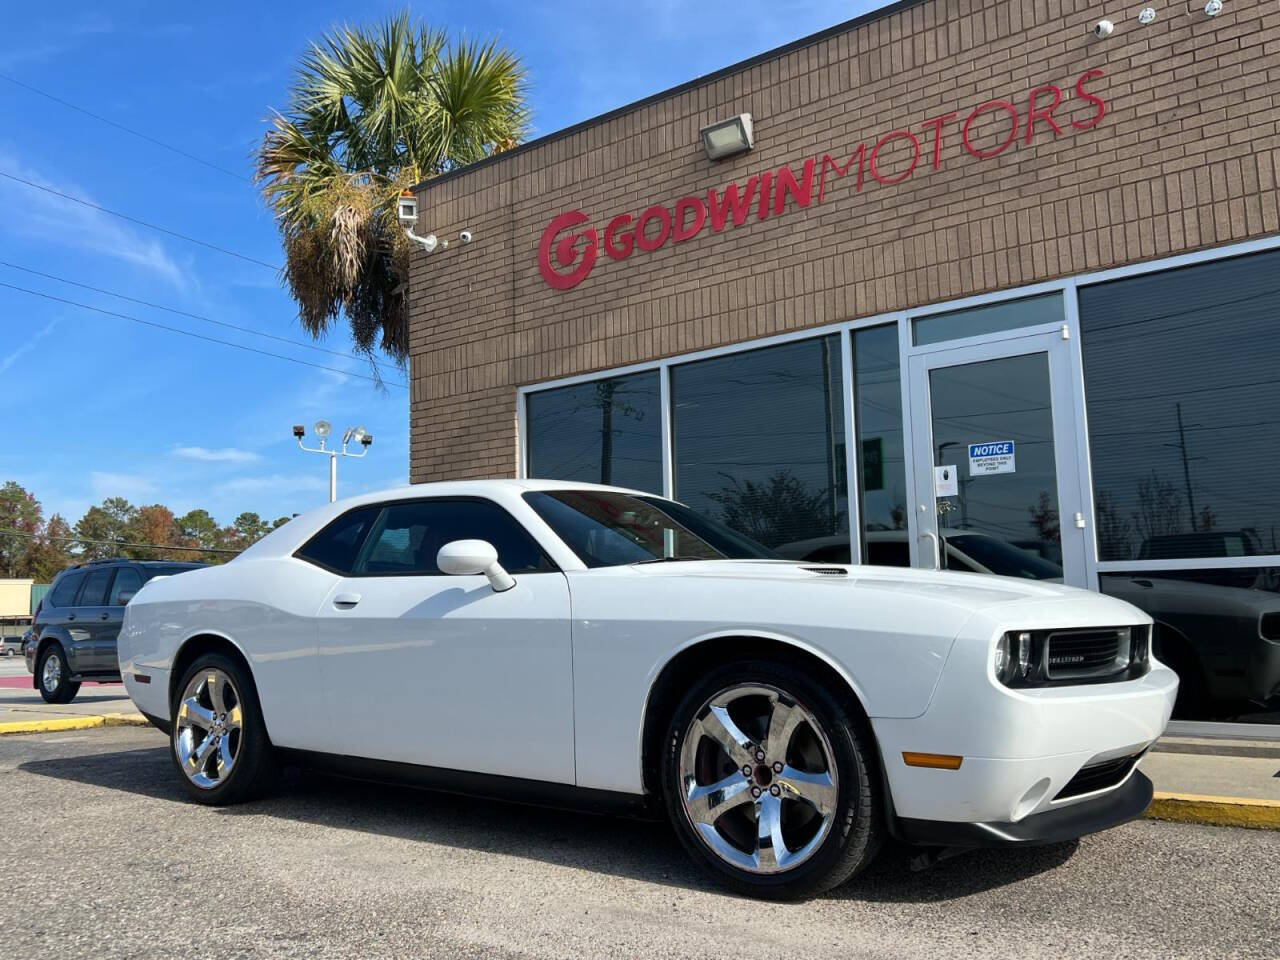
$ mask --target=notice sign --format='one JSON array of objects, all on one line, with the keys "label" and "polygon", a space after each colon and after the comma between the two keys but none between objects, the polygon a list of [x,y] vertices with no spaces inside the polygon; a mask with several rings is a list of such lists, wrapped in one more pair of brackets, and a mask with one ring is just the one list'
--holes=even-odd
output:
[{"label": "notice sign", "polygon": [[958,495],[957,469],[955,465],[935,466],[935,496],[938,498],[954,496]]},{"label": "notice sign", "polygon": [[1016,472],[1015,449],[1015,442],[1010,440],[968,444],[969,467],[970,476],[978,476],[1011,473]]}]

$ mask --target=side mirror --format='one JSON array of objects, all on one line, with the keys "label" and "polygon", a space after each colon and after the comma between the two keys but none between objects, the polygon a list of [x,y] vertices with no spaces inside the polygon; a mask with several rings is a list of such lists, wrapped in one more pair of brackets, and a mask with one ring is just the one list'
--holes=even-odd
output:
[{"label": "side mirror", "polygon": [[516,582],[499,564],[496,549],[488,542],[481,540],[458,540],[445,544],[437,553],[437,566],[445,574],[462,576],[484,574],[495,592],[503,592],[515,586]]}]

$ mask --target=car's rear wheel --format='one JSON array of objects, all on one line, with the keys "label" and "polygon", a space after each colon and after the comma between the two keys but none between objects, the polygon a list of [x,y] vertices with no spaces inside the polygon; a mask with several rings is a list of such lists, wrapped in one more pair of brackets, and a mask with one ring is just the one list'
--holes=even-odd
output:
[{"label": "car's rear wheel", "polygon": [[64,650],[58,642],[48,644],[41,652],[36,668],[36,675],[39,679],[39,688],[43,699],[50,704],[64,704],[72,701],[81,687],[80,682],[70,680],[71,674]]},{"label": "car's rear wheel", "polygon": [[187,793],[199,802],[211,805],[227,805],[255,798],[268,791],[275,783],[276,764],[251,676],[238,661],[220,654],[207,654],[197,659],[187,670],[177,687],[171,714],[171,755]]},{"label": "car's rear wheel", "polygon": [[879,848],[883,817],[875,772],[875,750],[868,727],[822,684],[789,664],[756,660],[715,669],[697,683],[677,707],[668,731],[663,760],[663,791],[669,815],[686,849],[714,878],[743,894],[776,899],[793,899],[814,895],[844,882],[869,863]]}]

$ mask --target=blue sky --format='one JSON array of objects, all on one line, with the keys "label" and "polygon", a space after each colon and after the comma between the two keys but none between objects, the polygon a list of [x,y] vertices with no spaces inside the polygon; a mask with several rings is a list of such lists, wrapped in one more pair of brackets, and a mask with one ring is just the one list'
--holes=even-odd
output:
[{"label": "blue sky", "polygon": [[[89,505],[118,494],[138,504],[162,502],[179,514],[203,506],[224,524],[246,509],[270,517],[302,511],[327,500],[327,463],[297,450],[289,426],[326,417],[338,428],[362,423],[377,438],[368,458],[339,465],[339,496],[405,483],[408,467],[407,390],[393,385],[381,394],[367,378],[367,361],[351,357],[346,329],[334,330],[319,351],[239,333],[0,265],[0,282],[333,368],[324,370],[221,346],[0,287],[0,413],[9,438],[0,450],[0,480],[16,479],[73,524]],[[375,20],[403,4],[289,2],[212,4],[179,13],[171,3],[25,5],[0,37],[0,73],[169,143],[246,179],[270,109],[283,106],[294,63],[307,42],[337,23]],[[413,6],[412,10],[452,33],[500,37],[528,66],[535,135],[552,131],[873,9],[877,2],[665,2],[629,4],[471,2]],[[159,148],[0,78],[0,171],[191,236],[269,265],[282,259],[276,230],[251,183]],[[111,217],[0,176],[0,261],[288,339],[308,341],[274,270]],[[385,378],[403,383],[404,375],[388,363]]]}]

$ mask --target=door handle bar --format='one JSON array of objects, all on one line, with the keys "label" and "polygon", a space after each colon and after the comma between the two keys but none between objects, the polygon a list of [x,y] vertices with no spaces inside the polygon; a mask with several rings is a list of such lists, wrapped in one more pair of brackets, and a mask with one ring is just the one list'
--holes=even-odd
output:
[{"label": "door handle bar", "polygon": [[941,570],[940,561],[940,543],[938,535],[931,531],[924,531],[918,536],[922,539],[927,538],[931,541],[932,565],[930,569],[937,570]]},{"label": "door handle bar", "polygon": [[335,595],[332,602],[335,607],[350,607],[354,606],[360,602],[361,595],[357,593],[344,593]]}]

